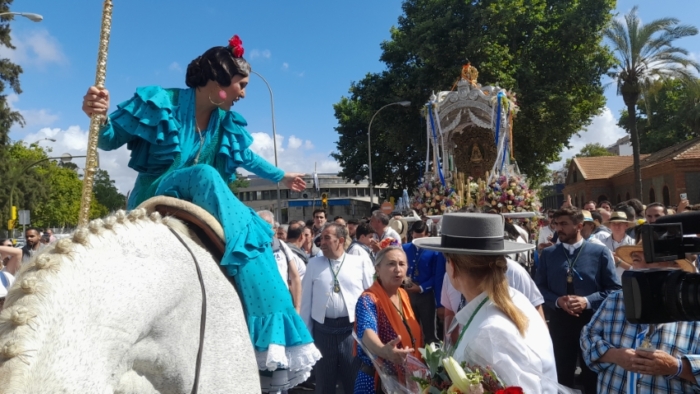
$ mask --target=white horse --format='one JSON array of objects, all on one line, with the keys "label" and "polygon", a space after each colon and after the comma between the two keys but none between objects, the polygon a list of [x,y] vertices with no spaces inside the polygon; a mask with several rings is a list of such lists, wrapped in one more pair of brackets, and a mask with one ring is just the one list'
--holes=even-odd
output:
[{"label": "white horse", "polygon": [[[193,259],[185,247],[170,231],[170,227],[180,227],[180,232],[187,232],[181,222],[152,213],[149,217],[142,208],[127,213],[119,212],[102,220],[92,221],[88,227],[76,231],[71,238],[60,240],[22,268],[0,315],[0,394],[92,393],[188,393],[192,390],[199,340],[202,295]],[[200,263],[207,296],[206,329],[199,387],[199,393],[260,393],[260,382],[255,356],[246,325],[239,297],[209,252],[185,234],[183,238]]]}]

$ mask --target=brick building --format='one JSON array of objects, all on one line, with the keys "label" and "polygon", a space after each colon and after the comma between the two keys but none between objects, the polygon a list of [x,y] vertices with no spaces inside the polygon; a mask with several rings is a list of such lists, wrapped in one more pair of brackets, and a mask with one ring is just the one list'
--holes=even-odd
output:
[{"label": "brick building", "polygon": [[687,193],[691,204],[700,203],[700,138],[696,138],[661,150],[652,154],[641,156],[642,180],[642,196],[634,196],[633,180],[634,176],[632,156],[585,157],[571,160],[563,194],[571,196],[573,205],[581,207],[589,200],[598,201],[606,200],[616,203],[636,197],[646,204],[653,202],[661,202],[668,207],[679,203],[681,193]]}]

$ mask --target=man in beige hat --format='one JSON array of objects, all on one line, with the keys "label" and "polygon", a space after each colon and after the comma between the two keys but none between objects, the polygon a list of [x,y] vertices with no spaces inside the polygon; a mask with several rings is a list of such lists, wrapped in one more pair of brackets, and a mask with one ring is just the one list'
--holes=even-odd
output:
[{"label": "man in beige hat", "polygon": [[[624,319],[625,309],[623,291],[617,291],[608,296],[590,321],[583,329],[581,333],[580,343],[586,365],[598,373],[597,391],[601,393],[620,393],[624,392],[649,393],[671,392],[676,393],[686,393],[693,392],[698,383],[696,379],[700,365],[700,322],[675,322],[653,325],[631,323]],[[644,257],[643,248],[641,244],[621,246],[617,250],[618,257],[631,261],[633,269],[662,268],[680,269],[695,273],[695,267],[687,260],[647,264]]]},{"label": "man in beige hat", "polygon": [[626,213],[621,211],[614,211],[611,215],[610,219],[604,224],[611,229],[612,233],[609,234],[600,233],[595,235],[613,254],[616,270],[618,277],[621,277],[622,273],[631,267],[630,262],[619,258],[615,253],[618,248],[625,245],[635,245],[635,240],[625,232],[634,225],[633,221],[629,220]]}]

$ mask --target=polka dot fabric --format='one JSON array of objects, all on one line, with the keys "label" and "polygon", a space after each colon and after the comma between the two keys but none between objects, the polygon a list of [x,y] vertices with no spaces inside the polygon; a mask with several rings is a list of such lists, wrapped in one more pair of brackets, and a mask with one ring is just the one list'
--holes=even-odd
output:
[{"label": "polka dot fabric", "polygon": [[[386,343],[394,339],[398,336],[392,327],[385,313],[380,309],[377,306],[368,295],[362,295],[357,303],[356,308],[357,335],[359,340],[362,340],[365,330],[369,329],[377,333],[382,343]],[[375,389],[374,376],[370,376],[362,371],[359,371],[354,390],[354,394],[375,394]],[[368,365],[372,365],[371,361],[359,345],[355,344],[357,348],[357,354],[364,364]]]},{"label": "polka dot fabric", "polygon": [[[271,246],[273,234],[269,224],[237,199],[228,187],[227,179],[235,178],[235,169],[232,164],[238,164],[258,175],[276,182],[282,178],[284,172],[271,165],[248,149],[252,139],[244,128],[245,120],[233,112],[214,111],[207,129],[202,131],[204,146],[197,132],[194,120],[194,90],[164,89],[158,87],[140,88],[132,99],[120,105],[118,110],[110,116],[110,124],[101,130],[99,147],[108,150],[115,149],[124,144],[133,152],[129,166],[138,171],[137,188],[128,204],[133,207],[153,195],[166,195],[191,202],[208,211],[223,225],[226,247],[221,263],[226,272],[235,282],[243,303],[250,335],[256,352],[266,352],[272,343],[286,348],[311,344],[313,340],[305,325],[293,306],[290,294],[278,272]],[[194,159],[199,153],[199,164],[193,165]]]}]

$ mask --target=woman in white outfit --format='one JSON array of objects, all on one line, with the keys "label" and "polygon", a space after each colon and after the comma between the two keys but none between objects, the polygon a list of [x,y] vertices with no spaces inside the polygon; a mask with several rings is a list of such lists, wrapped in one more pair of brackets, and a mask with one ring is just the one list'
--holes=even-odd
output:
[{"label": "woman in white outfit", "polygon": [[503,220],[501,216],[475,213],[458,213],[444,215],[441,237],[425,238],[413,241],[419,247],[443,252],[448,260],[446,269],[450,282],[466,299],[467,305],[455,316],[462,328],[459,334],[453,357],[458,361],[492,367],[507,386],[521,386],[525,392],[538,393],[557,393],[557,378],[552,344],[547,327],[532,303],[521,292],[509,287],[506,276],[507,264],[505,255],[530,250],[534,245],[505,241],[503,235]]}]

